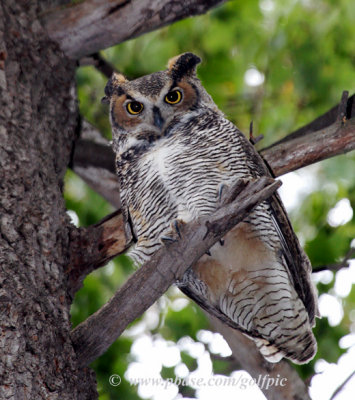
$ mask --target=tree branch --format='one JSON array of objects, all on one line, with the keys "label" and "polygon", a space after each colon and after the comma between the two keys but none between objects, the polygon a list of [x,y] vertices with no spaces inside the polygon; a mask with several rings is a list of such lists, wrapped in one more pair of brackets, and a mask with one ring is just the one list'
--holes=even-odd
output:
[{"label": "tree branch", "polygon": [[[341,103],[305,127],[287,136],[283,139],[267,148],[260,151],[261,155],[274,172],[276,177],[303,167],[336,155],[348,152],[355,149],[355,118],[353,117],[355,113],[354,106],[354,94],[345,104],[344,95]],[[343,110],[347,108],[347,113]]]},{"label": "tree branch", "polygon": [[95,127],[85,120],[83,120],[81,126],[81,138],[75,142],[70,165],[74,172],[79,176],[94,190],[101,195],[116,208],[120,209],[121,206],[119,192],[119,185],[115,169],[115,156],[108,142]]},{"label": "tree branch", "polygon": [[118,70],[110,63],[98,53],[95,53],[90,56],[85,57],[81,59],[80,60],[79,65],[82,66],[93,66],[107,78],[109,79],[112,75],[114,72],[118,72]]},{"label": "tree branch", "polygon": [[64,52],[69,58],[77,59],[97,52],[103,49],[162,27],[184,18],[205,13],[210,9],[222,3],[224,0],[189,0],[185,1],[167,0],[87,0],[78,4],[69,4],[65,8],[57,9],[44,15],[42,19],[52,40],[56,41]]},{"label": "tree branch", "polygon": [[348,268],[349,266],[349,261],[355,254],[355,248],[351,247],[350,248],[341,263],[331,264],[318,266],[313,268],[313,272],[320,272],[326,270],[334,271],[338,271],[343,268]]},{"label": "tree branch", "polygon": [[163,294],[177,279],[181,278],[189,266],[193,264],[230,229],[245,218],[257,204],[271,196],[281,184],[267,177],[262,177],[256,181],[247,183],[241,180],[233,189],[236,196],[233,202],[222,206],[213,215],[202,217],[198,220],[180,227],[182,238],[176,242],[157,251],[152,258],[130,277],[119,291],[113,296],[109,302],[75,329],[72,334],[72,339],[77,355],[79,365],[85,366],[102,354],[124,330],[128,324],[137,318]]},{"label": "tree branch", "polygon": [[70,259],[67,271],[69,294],[73,297],[76,292],[81,286],[83,280],[89,273],[105,264],[114,257],[126,250],[130,243],[125,234],[123,217],[119,210],[108,216],[97,224],[91,226],[85,229],[72,230],[70,238]]}]

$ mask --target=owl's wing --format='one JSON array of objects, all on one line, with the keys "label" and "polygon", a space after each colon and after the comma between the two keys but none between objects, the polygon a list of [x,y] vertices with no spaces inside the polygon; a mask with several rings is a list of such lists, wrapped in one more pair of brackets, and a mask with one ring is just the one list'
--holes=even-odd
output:
[{"label": "owl's wing", "polygon": [[[270,207],[272,214],[272,220],[278,234],[282,248],[283,255],[292,280],[292,282],[298,295],[304,304],[309,316],[310,323],[313,327],[315,316],[319,315],[317,303],[317,298],[314,287],[310,279],[312,268],[309,259],[301,247],[297,237],[294,232],[286,211],[278,194],[276,193],[267,200],[266,200]],[[275,177],[270,167],[253,146],[237,128],[238,134],[243,136],[242,144],[252,173],[255,177],[265,175]]]},{"label": "owl's wing", "polygon": [[286,212],[278,194],[274,194],[268,201],[269,202],[272,214],[272,219],[280,240],[282,247],[282,251],[296,291],[303,303],[308,313],[311,325],[313,326],[315,317],[319,315],[314,287],[310,279],[310,276],[312,269],[310,262],[300,245],[298,239],[293,230]]}]

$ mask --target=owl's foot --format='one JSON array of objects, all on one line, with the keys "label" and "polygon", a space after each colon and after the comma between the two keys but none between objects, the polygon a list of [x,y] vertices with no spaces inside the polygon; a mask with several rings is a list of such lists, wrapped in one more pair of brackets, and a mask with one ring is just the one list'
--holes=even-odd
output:
[{"label": "owl's foot", "polygon": [[182,237],[179,225],[181,226],[181,225],[185,223],[181,220],[179,219],[175,219],[170,223],[171,230],[168,235],[165,235],[161,237],[161,241],[166,245],[176,242]]},{"label": "owl's foot", "polygon": [[172,229],[176,232],[179,238],[181,239],[181,234],[179,226],[179,224],[183,224],[184,222],[182,220],[174,219],[171,224]]},{"label": "owl's foot", "polygon": [[178,241],[178,240],[170,236],[165,235],[160,238],[161,242],[165,245],[168,245]]}]

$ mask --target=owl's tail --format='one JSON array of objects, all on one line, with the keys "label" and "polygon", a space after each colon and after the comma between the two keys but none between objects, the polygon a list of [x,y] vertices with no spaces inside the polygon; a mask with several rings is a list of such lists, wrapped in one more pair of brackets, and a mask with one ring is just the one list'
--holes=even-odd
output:
[{"label": "owl's tail", "polygon": [[234,293],[227,292],[220,297],[220,310],[226,315],[249,336],[253,339],[262,355],[270,362],[277,362],[286,357],[295,363],[302,364],[313,358],[317,350],[317,345],[312,330],[308,314],[303,303],[298,297],[293,287],[290,283],[286,271],[273,266],[273,273],[267,267],[257,273],[250,271],[239,281],[234,280],[233,285],[235,289]]}]

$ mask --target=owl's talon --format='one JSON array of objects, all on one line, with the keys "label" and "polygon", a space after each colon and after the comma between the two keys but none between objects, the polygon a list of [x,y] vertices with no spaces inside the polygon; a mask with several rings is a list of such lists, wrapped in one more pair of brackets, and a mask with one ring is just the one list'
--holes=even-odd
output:
[{"label": "owl's talon", "polygon": [[163,236],[160,238],[162,242],[164,245],[168,245],[178,241],[178,240],[170,236]]},{"label": "owl's talon", "polygon": [[183,221],[178,219],[174,219],[171,223],[170,225],[171,229],[172,230],[166,233],[168,234],[161,237],[161,241],[166,245],[168,245],[178,241],[178,240],[182,238],[182,236],[180,230],[179,225],[183,223]]},{"label": "owl's talon", "polygon": [[221,246],[224,246],[224,242],[225,244],[224,239],[220,239],[219,242]]},{"label": "owl's talon", "polygon": [[209,256],[211,256],[211,252],[208,250],[204,253],[207,254]]},{"label": "owl's talon", "polygon": [[182,235],[181,237],[181,233],[179,227],[179,220],[175,219],[174,221],[173,219],[172,226],[175,230],[181,240]]}]

